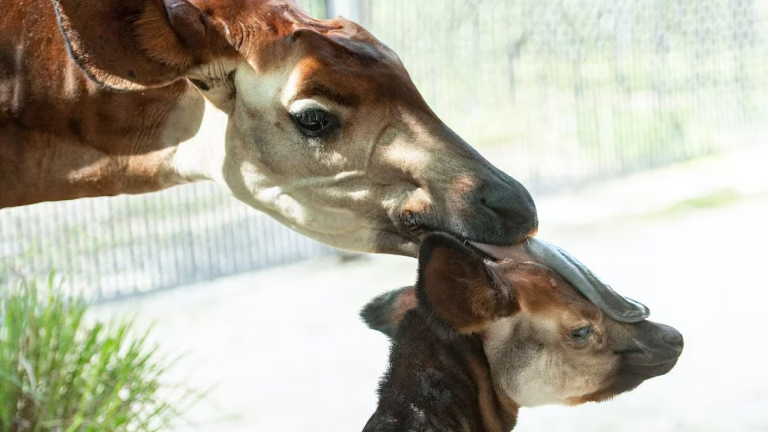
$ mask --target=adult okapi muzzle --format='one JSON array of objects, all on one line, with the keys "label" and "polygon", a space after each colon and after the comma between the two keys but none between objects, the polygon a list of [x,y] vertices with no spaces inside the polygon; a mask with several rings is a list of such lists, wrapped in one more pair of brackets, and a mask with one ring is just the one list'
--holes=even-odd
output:
[{"label": "adult okapi muzzle", "polygon": [[181,143],[169,163],[184,180],[215,179],[224,185],[240,200],[267,213],[293,229],[331,245],[361,251],[415,255],[425,234],[439,231],[476,243],[505,246],[515,244],[537,229],[537,214],[532,198],[521,184],[492,165],[447,127],[423,100],[397,55],[360,26],[342,18],[323,21],[310,18],[291,0],[103,0],[96,2],[52,0],[71,55],[92,79],[118,91],[148,91],[182,82],[191,83],[177,109],[179,119],[201,117],[200,93],[229,116],[225,145]]}]

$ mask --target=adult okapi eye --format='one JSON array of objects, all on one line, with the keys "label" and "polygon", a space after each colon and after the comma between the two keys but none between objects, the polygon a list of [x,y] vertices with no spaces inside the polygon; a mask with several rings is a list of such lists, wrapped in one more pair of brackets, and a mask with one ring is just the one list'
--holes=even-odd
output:
[{"label": "adult okapi eye", "polygon": [[339,125],[337,118],[333,115],[321,109],[315,108],[309,108],[296,113],[292,113],[291,117],[301,133],[308,137],[324,137],[335,131]]},{"label": "adult okapi eye", "polygon": [[571,339],[577,343],[582,344],[588,341],[589,337],[592,333],[592,328],[587,326],[575,330],[570,333]]}]

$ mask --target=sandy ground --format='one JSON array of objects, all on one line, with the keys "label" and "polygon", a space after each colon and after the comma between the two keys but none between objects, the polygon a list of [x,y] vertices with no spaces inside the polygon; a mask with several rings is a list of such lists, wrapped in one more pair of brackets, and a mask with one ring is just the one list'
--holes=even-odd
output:
[{"label": "sandy ground", "polygon": [[[650,380],[636,390],[608,402],[572,408],[544,407],[522,409],[516,431],[741,431],[768,431],[768,381],[765,312],[768,301],[768,284],[763,274],[768,262],[764,244],[768,237],[768,174],[764,166],[768,153],[764,148],[677,166],[539,200],[542,238],[565,247],[623,293],[650,305],[653,320],[673,325],[685,335],[686,349],[676,368],[666,376]],[[139,299],[97,306],[95,317],[135,316],[141,326],[154,322],[154,336],[166,353],[186,353],[172,376],[200,389],[214,385],[207,398],[195,407],[178,431],[360,431],[376,405],[375,388],[387,362],[388,342],[384,336],[366,329],[356,312],[375,294],[414,282],[416,260],[386,256],[365,256],[347,262],[330,257],[185,287]]]}]

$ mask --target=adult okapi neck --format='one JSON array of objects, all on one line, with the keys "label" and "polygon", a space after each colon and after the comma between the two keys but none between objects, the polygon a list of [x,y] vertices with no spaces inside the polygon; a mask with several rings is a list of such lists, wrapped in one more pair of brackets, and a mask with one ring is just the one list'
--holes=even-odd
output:
[{"label": "adult okapi neck", "polygon": [[[243,57],[236,49],[244,49],[261,70],[273,66],[268,59],[261,60],[256,42],[265,43],[300,17],[287,8],[281,13],[253,9],[246,14],[249,20],[225,15],[215,23],[209,18],[200,22],[183,22],[190,14],[167,12],[159,0],[104,1],[85,4],[69,0],[23,0],[0,4],[0,190],[0,208],[76,198],[152,192],[191,181],[221,177],[219,165],[225,148],[204,142],[188,142],[199,130],[205,107],[203,94],[220,109],[230,114],[234,103],[233,72]],[[249,4],[266,8],[269,2],[257,1]],[[177,2],[181,10],[192,3]],[[227,26],[225,17],[238,24]]]},{"label": "adult okapi neck", "polygon": [[50,0],[23,0],[0,3],[0,208],[67,199],[156,191],[186,181],[175,169],[171,161],[177,145],[195,134],[203,117],[204,99],[184,80],[173,80],[155,87],[118,88],[107,85],[108,75],[98,78],[75,61],[62,32]]},{"label": "adult okapi neck", "polygon": [[494,387],[489,366],[479,336],[463,336],[456,333],[444,334],[433,327],[434,322],[423,315],[424,311],[412,310],[406,314],[398,328],[399,333],[393,340],[390,368],[382,379],[379,390],[379,406],[367,424],[363,432],[383,432],[429,430],[438,430],[446,432],[509,432],[515,427],[519,406]]}]

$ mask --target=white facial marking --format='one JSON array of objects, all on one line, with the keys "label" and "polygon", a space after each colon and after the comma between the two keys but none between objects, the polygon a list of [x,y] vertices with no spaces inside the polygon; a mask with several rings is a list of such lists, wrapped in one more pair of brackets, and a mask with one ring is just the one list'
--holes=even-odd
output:
[{"label": "white facial marking", "polygon": [[[187,181],[195,181],[207,179],[221,180],[221,166],[223,165],[225,148],[224,137],[221,131],[225,129],[228,118],[226,114],[216,108],[209,102],[203,103],[196,90],[190,88],[190,94],[182,98],[170,117],[163,138],[166,142],[179,142],[178,146],[173,155],[171,163],[179,176]],[[196,126],[194,131],[183,130],[179,128],[191,124],[199,124],[199,130]],[[200,119],[195,122],[189,119]],[[205,121],[201,121],[204,115]]]},{"label": "white facial marking", "polygon": [[[347,186],[364,181],[366,176],[362,172],[330,169],[327,176],[296,175],[292,173],[281,175],[268,174],[275,169],[268,165],[264,167],[260,164],[281,161],[241,160],[240,162],[223,169],[238,169],[229,176],[239,176],[248,190],[235,192],[238,197],[252,206],[268,213],[281,222],[316,239],[343,246],[370,243],[374,233],[354,211],[353,205],[348,209],[330,204],[330,200],[362,200],[369,195],[369,191],[362,187],[351,189]],[[263,123],[275,122],[280,116],[274,109],[284,109],[292,114],[311,107],[330,111],[328,105],[314,99],[293,100],[303,75],[299,71],[264,74],[255,72],[249,66],[240,66],[236,76],[239,104],[245,108],[237,120],[245,123],[249,122],[248,113],[255,111],[264,117]],[[306,163],[321,164],[331,167],[342,167],[348,160],[338,152],[306,144],[302,150],[312,152],[312,158]],[[279,142],[296,139],[293,130],[279,132],[287,135],[273,138],[281,147],[273,150],[274,155],[284,151],[288,163],[295,163],[297,159],[307,157],[292,151],[289,144]],[[241,151],[246,158],[250,152],[256,153],[260,143],[248,143],[249,137],[232,137],[250,148]],[[287,123],[285,127],[294,127]],[[339,244],[342,237],[344,244]],[[312,196],[307,200],[308,193]]]},{"label": "white facial marking", "polygon": [[[434,151],[440,148],[438,139],[434,145],[415,145],[421,133],[429,135],[429,130],[406,112],[388,118],[395,111],[365,104],[353,107],[340,104],[321,95],[304,96],[300,91],[312,72],[311,66],[304,67],[298,55],[286,57],[280,67],[257,71],[249,62],[243,61],[228,70],[221,66],[200,67],[195,76],[222,74],[233,91],[226,93],[213,88],[199,91],[229,115],[213,109],[205,114],[227,119],[226,138],[221,137],[222,122],[217,123],[218,132],[200,132],[194,140],[180,145],[172,161],[177,171],[188,180],[213,179],[228,188],[235,197],[297,231],[315,239],[335,246],[365,252],[380,252],[383,243],[388,250],[414,254],[415,245],[409,237],[397,233],[393,223],[403,206],[417,197],[411,176],[422,172]],[[309,109],[321,109],[335,115],[342,124],[338,133],[322,138],[309,138],[303,135],[289,115]]]},{"label": "white facial marking", "polygon": [[288,111],[293,114],[297,114],[309,109],[318,109],[326,111],[331,112],[329,108],[320,102],[316,100],[312,99],[301,99],[291,103],[288,108]]},{"label": "white facial marking", "polygon": [[588,351],[581,351],[570,348],[560,340],[559,324],[555,319],[537,316],[530,316],[523,311],[514,316],[499,320],[490,325],[483,335],[484,349],[489,360],[493,377],[510,398],[521,406],[530,407],[549,404],[567,404],[569,399],[586,395],[599,390],[615,364],[603,358],[597,359]]},{"label": "white facial marking", "polygon": [[[278,68],[277,70],[266,73],[262,72],[256,72],[248,63],[243,63],[238,66],[235,77],[235,82],[238,94],[237,98],[242,100],[242,105],[256,109],[260,108],[264,109],[268,109],[274,105],[274,101],[281,101],[281,94],[285,94],[287,90],[280,91],[287,79],[289,69]],[[288,106],[284,102],[283,106]]]},{"label": "white facial marking", "polygon": [[234,104],[235,100],[233,96],[236,91],[235,84],[231,75],[237,68],[240,62],[230,59],[216,61],[199,66],[189,72],[188,78],[192,79],[196,79],[206,84],[207,89],[199,89],[202,95],[219,109],[229,114],[234,108]]},{"label": "white facial marking", "polygon": [[299,90],[303,77],[304,79],[303,72],[300,68],[295,68],[290,74],[287,79],[280,95],[280,101],[284,107],[290,107]]}]

